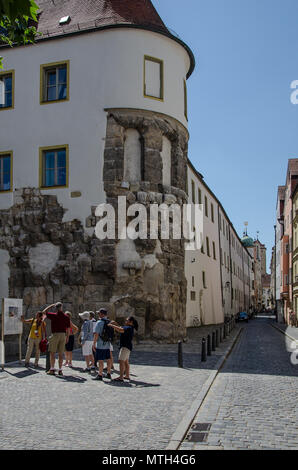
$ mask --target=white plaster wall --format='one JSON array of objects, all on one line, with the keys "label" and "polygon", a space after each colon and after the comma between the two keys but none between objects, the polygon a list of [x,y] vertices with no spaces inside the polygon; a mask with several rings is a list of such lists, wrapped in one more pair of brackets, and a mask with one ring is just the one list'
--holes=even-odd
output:
[{"label": "white plaster wall", "polygon": [[10,273],[8,264],[9,260],[9,255],[8,251],[0,249],[0,302],[0,312],[2,308],[2,298],[8,298],[9,296],[9,286],[8,282],[9,276]]},{"label": "white plaster wall", "polygon": [[[191,181],[194,181],[195,187],[196,203],[198,204],[198,187],[200,187],[202,194],[202,202],[207,194],[209,210],[209,217],[203,216],[203,228],[204,248],[205,254],[201,254],[201,250],[185,251],[185,271],[187,282],[187,295],[186,318],[188,327],[194,326],[193,321],[194,317],[199,317],[204,324],[214,324],[223,322],[223,316],[220,275],[219,240],[218,231],[218,203],[207,190],[190,167],[188,167],[189,204],[192,200],[191,190],[192,186]],[[210,251],[211,256],[207,256],[206,241],[206,235],[209,239]],[[211,220],[211,216],[210,203],[212,202],[214,206],[214,224]],[[202,271],[205,271],[207,288],[204,288],[202,278]],[[213,259],[213,251],[212,242],[215,241],[216,253],[216,260]],[[193,289],[196,293],[196,301],[191,300],[190,293]],[[194,289],[192,286],[192,276],[194,276],[195,282]]]},{"label": "white plaster wall", "polygon": [[[85,219],[90,213],[90,206],[106,201],[102,179],[104,142],[106,131],[106,108],[130,108],[150,110],[163,113],[177,119],[187,128],[187,122],[184,115],[184,102],[183,81],[189,68],[190,61],[186,50],[173,40],[159,34],[146,31],[130,29],[100,31],[61,39],[42,42],[35,45],[4,50],[4,70],[15,69],[15,109],[0,112],[0,151],[13,150],[13,188],[39,187],[39,147],[69,144],[69,188],[62,188],[43,190],[43,194],[57,194],[59,202],[68,210],[64,216],[64,221],[79,219],[85,226]],[[70,101],[40,105],[40,64],[70,60]],[[143,74],[144,54],[164,60],[164,101],[145,98],[143,94]],[[13,203],[13,193],[1,193],[0,198],[0,209],[9,208]],[[81,191],[82,196],[78,198],[70,198],[71,191]]]}]

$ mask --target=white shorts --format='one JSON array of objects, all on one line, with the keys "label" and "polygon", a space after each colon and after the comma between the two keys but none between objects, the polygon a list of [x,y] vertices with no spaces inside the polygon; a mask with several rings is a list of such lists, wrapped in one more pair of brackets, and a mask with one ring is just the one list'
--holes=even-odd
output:
[{"label": "white shorts", "polygon": [[87,341],[83,344],[82,348],[82,352],[83,356],[89,356],[93,354],[92,349],[93,341]]},{"label": "white shorts", "polygon": [[125,361],[129,360],[130,355],[131,351],[127,348],[126,347],[122,347],[120,350],[119,355],[119,360]]},{"label": "white shorts", "polygon": [[113,352],[113,346],[114,345],[110,344],[110,351]]}]

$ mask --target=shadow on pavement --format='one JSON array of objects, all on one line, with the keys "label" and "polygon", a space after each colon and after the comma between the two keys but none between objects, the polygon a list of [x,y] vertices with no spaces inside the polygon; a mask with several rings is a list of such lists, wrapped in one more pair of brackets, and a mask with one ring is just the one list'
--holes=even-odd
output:
[{"label": "shadow on pavement", "polygon": [[127,381],[123,382],[113,381],[113,380],[110,382],[105,382],[105,384],[116,387],[132,388],[136,388],[155,387],[160,387],[160,384],[154,384],[141,381],[130,380],[129,382]]},{"label": "shadow on pavement", "polygon": [[75,376],[62,376],[56,375],[55,377],[61,380],[68,382],[83,383],[87,381],[87,379],[83,377]]},{"label": "shadow on pavement", "polygon": [[16,373],[9,372],[6,368],[5,371],[5,372],[10,375],[16,378],[23,378],[34,375],[39,373],[38,370],[27,369],[22,371],[20,371]]}]

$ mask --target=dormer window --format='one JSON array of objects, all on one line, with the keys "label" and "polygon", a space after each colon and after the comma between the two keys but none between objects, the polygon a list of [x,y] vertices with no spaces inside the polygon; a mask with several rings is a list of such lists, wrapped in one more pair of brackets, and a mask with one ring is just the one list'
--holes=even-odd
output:
[{"label": "dormer window", "polygon": [[59,23],[60,25],[69,24],[70,20],[71,22],[71,18],[68,14],[68,16],[62,17],[59,21]]}]

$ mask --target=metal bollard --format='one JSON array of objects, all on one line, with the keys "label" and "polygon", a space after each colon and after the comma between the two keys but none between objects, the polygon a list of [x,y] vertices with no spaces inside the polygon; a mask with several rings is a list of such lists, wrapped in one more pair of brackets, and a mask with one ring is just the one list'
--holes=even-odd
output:
[{"label": "metal bollard", "polygon": [[220,346],[219,345],[219,332],[217,328],[216,333],[216,347]]},{"label": "metal bollard", "polygon": [[215,341],[215,333],[213,330],[212,335],[212,351],[215,351],[216,350]]},{"label": "metal bollard", "polygon": [[178,367],[183,368],[183,357],[182,346],[182,342],[180,339],[178,342]]},{"label": "metal bollard", "polygon": [[47,345],[46,356],[46,371],[47,373],[50,369],[50,359],[49,344]]},{"label": "metal bollard", "polygon": [[210,356],[211,356],[211,341],[210,334],[208,334],[207,339],[207,355]]},{"label": "metal bollard", "polygon": [[224,341],[223,340],[223,329],[224,328],[220,327],[220,342]]},{"label": "metal bollard", "polygon": [[223,330],[223,339],[227,338],[226,337],[226,323],[224,323]]},{"label": "metal bollard", "polygon": [[202,338],[202,343],[201,358],[201,362],[205,362],[207,360],[206,347],[206,339],[204,338]]}]

